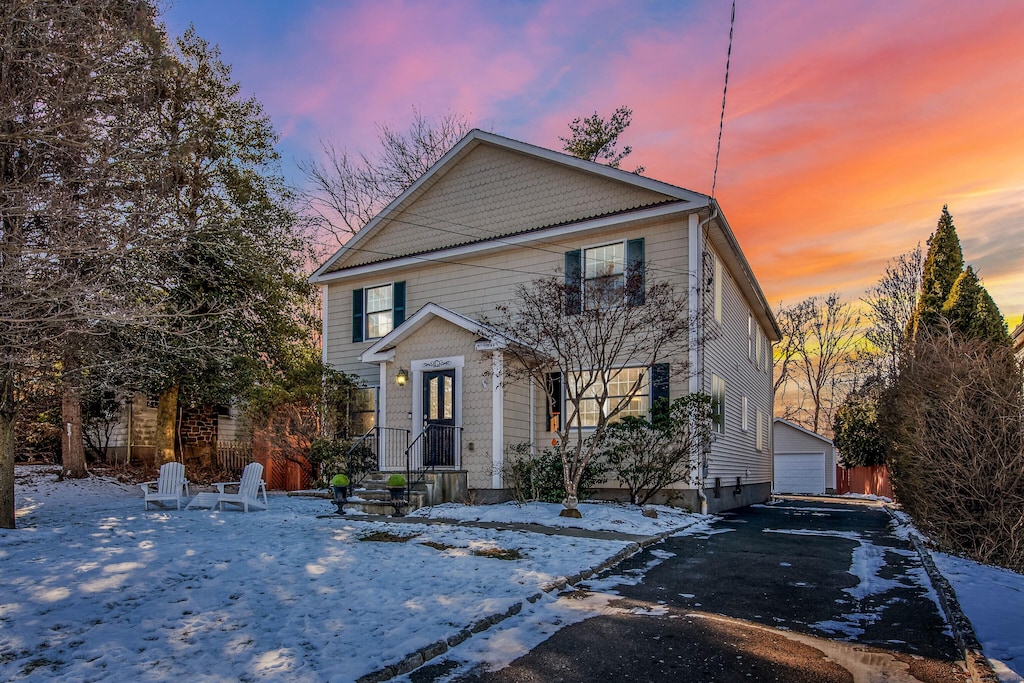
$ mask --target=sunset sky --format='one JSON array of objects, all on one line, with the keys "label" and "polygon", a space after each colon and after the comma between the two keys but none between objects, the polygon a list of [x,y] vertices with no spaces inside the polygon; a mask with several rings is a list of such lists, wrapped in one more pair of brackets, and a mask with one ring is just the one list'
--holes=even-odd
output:
[{"label": "sunset sky", "polygon": [[[898,1],[738,0],[717,196],[772,306],[835,290],[855,299],[881,275],[887,259],[927,240],[945,203],[953,215],[968,263],[974,266],[1013,328],[1024,313],[1024,3],[1019,0],[902,0]],[[317,156],[321,138],[353,150],[374,152],[376,121],[406,128],[415,105],[426,115],[464,112],[474,126],[559,151],[571,119],[628,105],[635,114],[623,141],[635,149],[623,167],[646,166],[645,175],[707,194],[711,189],[730,17],[728,0],[677,1],[459,2],[284,0],[169,0],[165,20],[176,36],[192,22],[202,37],[218,45],[245,92],[260,99],[279,132],[286,176],[301,183],[297,162]]]}]

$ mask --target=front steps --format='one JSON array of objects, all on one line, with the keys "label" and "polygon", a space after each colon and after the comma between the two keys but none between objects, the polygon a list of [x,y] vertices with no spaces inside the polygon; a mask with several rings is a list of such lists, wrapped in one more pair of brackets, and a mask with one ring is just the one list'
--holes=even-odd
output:
[{"label": "front steps", "polygon": [[[466,496],[466,471],[439,471],[425,473],[423,481],[414,484],[408,494],[408,504],[401,508],[401,512],[405,514],[425,506],[448,502],[463,502]],[[345,512],[358,512],[377,515],[395,515],[396,511],[391,501],[391,493],[386,485],[387,479],[395,472],[371,472],[356,486],[350,488],[349,502],[344,505]],[[312,491],[293,491],[288,494],[323,498],[333,502],[333,491],[328,489]],[[415,483],[418,475],[414,473],[412,479]]]}]

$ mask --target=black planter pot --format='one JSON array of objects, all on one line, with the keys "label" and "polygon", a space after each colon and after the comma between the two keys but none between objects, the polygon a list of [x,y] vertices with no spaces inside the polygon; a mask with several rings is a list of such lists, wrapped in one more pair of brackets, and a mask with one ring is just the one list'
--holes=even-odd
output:
[{"label": "black planter pot", "polygon": [[394,509],[394,516],[399,517],[404,516],[403,508],[407,506],[408,502],[406,499],[406,490],[404,486],[402,487],[388,487],[391,495],[391,504]]},{"label": "black planter pot", "polygon": [[333,486],[333,503],[337,506],[336,514],[344,514],[343,506],[348,502],[347,500],[349,493],[347,486]]}]

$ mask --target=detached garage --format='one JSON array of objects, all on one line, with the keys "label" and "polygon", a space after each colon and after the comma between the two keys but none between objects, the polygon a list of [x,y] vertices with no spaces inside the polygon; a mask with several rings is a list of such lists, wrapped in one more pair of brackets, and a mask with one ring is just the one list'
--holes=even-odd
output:
[{"label": "detached garage", "polygon": [[773,425],[774,473],[773,493],[812,494],[835,493],[836,453],[832,441],[823,436],[781,418],[775,418]]}]

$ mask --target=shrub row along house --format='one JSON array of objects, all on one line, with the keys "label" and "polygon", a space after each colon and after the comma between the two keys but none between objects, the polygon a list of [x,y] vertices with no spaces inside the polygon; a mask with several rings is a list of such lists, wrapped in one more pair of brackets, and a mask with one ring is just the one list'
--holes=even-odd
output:
[{"label": "shrub row along house", "polygon": [[[510,337],[487,325],[500,305],[515,308],[516,287],[555,274],[580,291],[580,305],[590,305],[586,292],[600,280],[625,279],[631,269],[676,286],[694,324],[684,348],[645,367],[619,367],[602,380],[613,398],[619,385],[641,387],[625,413],[646,416],[657,399],[702,392],[712,397],[714,434],[709,453],[697,454],[696,480],[676,484],[660,499],[698,509],[700,489],[711,512],[765,500],[771,495],[772,345],[780,336],[773,314],[724,216],[710,197],[640,176],[475,129],[322,265],[311,277],[323,290],[323,355],[326,364],[359,377],[365,384],[367,442],[376,447],[381,470],[427,468],[443,473],[437,484],[449,491],[470,492],[483,501],[507,498],[505,458],[511,445],[527,443],[540,450],[552,444],[571,383],[552,376],[544,387],[508,373]],[[584,435],[604,405],[597,399],[580,412],[574,427]],[[608,482],[598,492],[619,498],[614,482]],[[572,310],[550,310],[550,316],[574,315]]]}]

